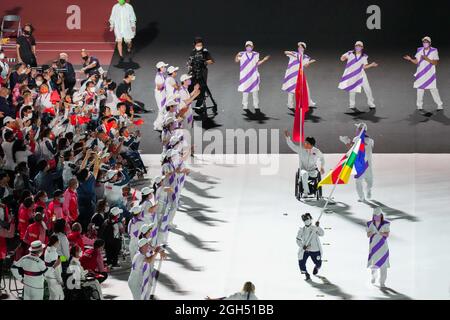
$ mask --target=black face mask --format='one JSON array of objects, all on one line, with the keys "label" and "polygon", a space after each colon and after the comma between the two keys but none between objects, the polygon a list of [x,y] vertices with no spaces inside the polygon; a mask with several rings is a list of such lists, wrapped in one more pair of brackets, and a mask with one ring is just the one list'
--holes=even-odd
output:
[{"label": "black face mask", "polygon": [[64,59],[60,59],[59,61],[61,65],[64,65],[66,62],[66,60]]},{"label": "black face mask", "polygon": [[87,56],[82,57],[83,60],[87,61],[89,57]]},{"label": "black face mask", "polygon": [[33,33],[30,31],[26,30],[25,29],[23,33],[27,36],[29,36]]}]

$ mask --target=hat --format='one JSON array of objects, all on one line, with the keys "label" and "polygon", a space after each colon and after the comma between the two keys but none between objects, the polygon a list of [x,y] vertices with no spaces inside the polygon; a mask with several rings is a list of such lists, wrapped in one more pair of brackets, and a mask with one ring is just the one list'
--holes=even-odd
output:
[{"label": "hat", "polygon": [[168,99],[166,103],[166,107],[169,106],[175,106],[179,104],[179,102],[175,99],[179,98],[179,95],[172,95],[174,96],[170,96],[172,97]]},{"label": "hat", "polygon": [[14,122],[16,120],[9,116],[5,117],[3,120],[3,124],[5,125],[10,122]]},{"label": "hat", "polygon": [[431,38],[428,36],[426,36],[422,38],[422,42],[426,41],[430,43],[431,43]]},{"label": "hat", "polygon": [[175,118],[171,116],[168,116],[164,121],[164,126],[167,126],[174,122],[175,122]]},{"label": "hat", "polygon": [[355,126],[359,129],[363,129],[367,130],[367,124],[363,122],[359,123],[356,123]]},{"label": "hat", "polygon": [[362,41],[356,41],[355,46],[359,46],[364,47],[364,45]]},{"label": "hat", "polygon": [[45,245],[39,240],[35,240],[37,241],[33,241],[30,246],[29,249],[30,252],[35,252],[43,250],[45,247]]},{"label": "hat", "polygon": [[246,41],[245,46],[245,47],[250,46],[254,47],[254,45],[252,41]]},{"label": "hat", "polygon": [[163,67],[167,67],[169,65],[167,64],[162,61],[161,61],[156,64],[156,68],[158,68],[158,69]]},{"label": "hat", "polygon": [[182,76],[181,74],[180,81],[183,82],[187,80],[192,78],[193,77],[187,74],[183,74]]},{"label": "hat", "polygon": [[68,54],[64,52],[63,52],[59,54],[59,57],[62,58],[66,58],[67,59],[68,58]]},{"label": "hat", "polygon": [[143,238],[139,240],[138,243],[138,247],[141,248],[147,244],[151,242],[151,239]]},{"label": "hat", "polygon": [[150,224],[144,224],[140,227],[139,232],[140,230],[140,234],[145,234],[154,228],[155,225],[152,223]]},{"label": "hat", "polygon": [[307,47],[305,42],[298,42],[298,46],[301,46],[306,49],[306,47]]},{"label": "hat", "polygon": [[115,217],[119,215],[123,212],[123,210],[117,207],[113,207],[110,211],[111,214],[113,214],[111,215]]},{"label": "hat", "polygon": [[139,205],[135,205],[137,206],[133,206],[130,210],[130,212],[134,215],[140,214],[142,211],[142,207]]},{"label": "hat", "polygon": [[376,207],[375,209],[374,207],[373,214],[374,216],[378,216],[382,215],[382,211],[381,207]]},{"label": "hat", "polygon": [[154,190],[152,188],[148,187],[144,187],[141,191],[141,193],[143,196],[148,195],[154,192]]},{"label": "hat", "polygon": [[128,69],[127,71],[126,69],[125,76],[126,77],[127,77],[131,75],[134,75],[135,73],[136,72],[132,69]]},{"label": "hat", "polygon": [[167,71],[169,75],[170,74],[174,72],[179,70],[179,67],[170,66]]},{"label": "hat", "polygon": [[163,180],[165,179],[165,175],[163,175],[155,177],[154,181],[155,183],[159,183]]},{"label": "hat", "polygon": [[112,179],[118,172],[118,170],[108,170],[106,175],[107,179],[108,180]]}]

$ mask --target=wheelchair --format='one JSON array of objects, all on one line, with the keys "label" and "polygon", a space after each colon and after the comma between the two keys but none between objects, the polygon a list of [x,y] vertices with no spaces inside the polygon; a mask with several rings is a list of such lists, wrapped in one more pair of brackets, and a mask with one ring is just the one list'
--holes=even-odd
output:
[{"label": "wheelchair", "polygon": [[88,275],[85,280],[81,280],[81,284],[79,288],[75,288],[69,289],[68,280],[70,274],[63,274],[63,278],[65,285],[63,289],[64,293],[64,300],[75,301],[80,300],[84,301],[91,300],[100,300],[100,294],[96,288],[89,286],[82,285],[91,281],[95,281],[95,277],[92,275]]},{"label": "wheelchair", "polygon": [[[310,176],[308,180],[308,184],[310,193],[309,195],[314,195],[314,197],[318,200],[322,199],[322,187],[318,187],[318,184],[321,180],[321,175],[320,170],[316,169],[317,174],[315,178]],[[303,198],[302,199],[303,191],[303,185],[301,179],[300,173],[300,169],[298,169],[296,173],[295,180],[295,196],[297,200],[301,201]]]}]

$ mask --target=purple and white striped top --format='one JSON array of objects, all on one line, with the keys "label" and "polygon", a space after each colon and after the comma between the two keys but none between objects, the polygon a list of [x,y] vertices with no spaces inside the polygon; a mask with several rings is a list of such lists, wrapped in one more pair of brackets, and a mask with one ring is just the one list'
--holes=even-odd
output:
[{"label": "purple and white striped top", "polygon": [[[291,53],[295,56],[289,55],[289,60],[285,75],[282,86],[282,90],[289,93],[295,93],[296,83],[297,83],[297,79],[300,63],[301,55],[297,52],[293,52]],[[311,59],[308,55],[304,54],[303,55],[303,64],[308,63]]]},{"label": "purple and white striped top", "polygon": [[350,51],[345,54],[347,57],[347,63],[342,77],[338,86],[338,88],[349,92],[361,92],[362,82],[363,84],[364,65],[368,64],[368,56],[365,54],[361,54],[357,55],[352,51]]},{"label": "purple and white striped top", "polygon": [[427,50],[421,46],[417,51],[415,57],[419,62],[417,66],[417,70],[414,75],[415,79],[414,84],[414,88],[419,89],[432,89],[436,88],[436,66],[424,60],[421,56],[426,56],[433,60],[439,60],[438,49],[431,47]]},{"label": "purple and white striped top", "polygon": [[366,223],[366,230],[375,233],[370,237],[369,246],[369,251],[368,262],[367,267],[376,268],[380,268],[384,266],[390,267],[389,260],[389,250],[387,240],[388,239],[380,234],[381,233],[390,232],[390,221],[384,220],[377,228],[374,222],[370,221]]},{"label": "purple and white striped top", "polygon": [[240,52],[240,78],[238,90],[240,92],[244,92],[248,93],[250,92],[259,91],[260,78],[258,70],[259,54],[258,52],[253,51],[251,52]]}]

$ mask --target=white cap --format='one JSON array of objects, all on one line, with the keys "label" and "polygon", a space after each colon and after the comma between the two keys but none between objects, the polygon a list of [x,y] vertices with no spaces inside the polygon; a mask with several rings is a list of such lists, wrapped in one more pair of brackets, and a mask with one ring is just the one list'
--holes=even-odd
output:
[{"label": "white cap", "polygon": [[143,224],[140,228],[139,230],[140,234],[145,234],[154,228],[154,224],[152,223],[150,224]]},{"label": "white cap", "polygon": [[177,95],[172,95],[174,96],[170,96],[172,97],[168,99],[165,105],[166,106],[175,106],[179,104],[176,99],[177,99],[181,96]]},{"label": "white cap", "polygon": [[118,170],[108,170],[106,176],[107,176],[107,180],[109,180],[113,178],[118,172]]},{"label": "white cap", "polygon": [[306,47],[307,47],[305,42],[298,42],[298,46],[301,46],[306,49]]},{"label": "white cap", "polygon": [[3,123],[4,125],[10,122],[14,122],[16,120],[12,118],[13,117],[8,116],[3,119]]},{"label": "white cap", "polygon": [[367,130],[367,124],[363,122],[359,123],[356,123],[355,126],[359,129],[363,129]]},{"label": "white cap", "polygon": [[254,45],[252,41],[246,41],[245,46],[245,47],[250,46],[254,47]]},{"label": "white cap", "polygon": [[37,240],[32,242],[29,248],[29,251],[32,252],[40,251],[45,248],[45,245],[39,240]]},{"label": "white cap", "polygon": [[138,243],[138,247],[141,248],[147,244],[151,242],[151,239],[143,238],[139,240]]},{"label": "white cap", "polygon": [[139,205],[135,205],[137,206],[133,206],[130,210],[130,212],[134,215],[140,214],[142,211],[142,207]]},{"label": "white cap", "polygon": [[170,66],[167,70],[168,74],[170,74],[174,72],[179,70],[179,67]]},{"label": "white cap", "polygon": [[359,46],[364,47],[364,45],[362,41],[356,41],[355,46]]},{"label": "white cap", "polygon": [[164,126],[167,126],[172,123],[175,122],[175,118],[171,116],[169,116],[165,118],[164,121]]},{"label": "white cap", "polygon": [[373,215],[375,216],[379,216],[382,215],[382,211],[381,207],[375,207],[373,211]]},{"label": "white cap", "polygon": [[156,64],[156,68],[158,68],[158,69],[163,67],[167,67],[169,65],[167,64],[162,61],[161,61]]},{"label": "white cap", "polygon": [[112,216],[116,216],[120,215],[123,211],[123,210],[117,207],[113,207],[110,211],[110,214],[111,212]]},{"label": "white cap", "polygon": [[422,42],[427,41],[430,43],[431,43],[431,38],[428,36],[426,36],[422,38]]},{"label": "white cap", "polygon": [[165,175],[162,175],[155,177],[154,181],[155,183],[159,183],[163,180],[165,179]]},{"label": "white cap", "polygon": [[193,77],[187,74],[183,74],[182,76],[181,74],[180,81],[183,82],[187,80],[192,78]]},{"label": "white cap", "polygon": [[149,187],[145,187],[141,190],[141,194],[145,196],[146,195],[148,195],[154,192],[155,191],[151,188]]}]

